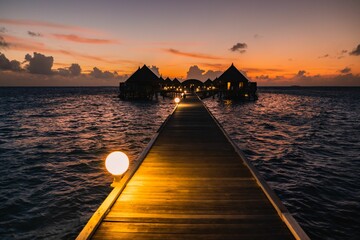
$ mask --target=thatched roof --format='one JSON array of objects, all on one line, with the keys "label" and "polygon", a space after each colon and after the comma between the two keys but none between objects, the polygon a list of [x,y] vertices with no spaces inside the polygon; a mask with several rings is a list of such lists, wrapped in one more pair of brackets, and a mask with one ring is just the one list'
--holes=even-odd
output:
[{"label": "thatched roof", "polygon": [[228,81],[235,82],[246,82],[250,81],[232,64],[216,81],[223,82],[223,83]]},{"label": "thatched roof", "polygon": [[210,86],[213,85],[213,80],[212,82],[210,78],[208,79],[204,82],[205,87],[206,86]]},{"label": "thatched roof", "polygon": [[176,78],[172,81],[173,85],[178,86],[182,85],[181,84],[180,81]]},{"label": "thatched roof", "polygon": [[139,66],[139,69],[129,77],[126,81],[126,83],[135,84],[133,83],[139,84],[137,83],[146,84],[154,84],[158,83],[159,78],[145,65],[141,68]]}]

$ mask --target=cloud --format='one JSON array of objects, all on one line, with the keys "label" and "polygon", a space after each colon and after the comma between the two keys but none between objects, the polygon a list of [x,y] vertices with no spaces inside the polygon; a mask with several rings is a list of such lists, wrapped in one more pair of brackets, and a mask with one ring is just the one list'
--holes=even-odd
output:
[{"label": "cloud", "polygon": [[302,77],[306,75],[304,74],[308,73],[304,70],[299,70],[297,74],[296,73],[296,77]]},{"label": "cloud", "polygon": [[76,26],[65,25],[61,24],[54,23],[41,21],[25,20],[5,19],[0,19],[0,23],[3,24],[15,25],[26,26],[34,26],[39,27],[37,26],[44,27],[53,28],[65,30],[79,31],[84,32],[94,32],[94,31],[89,29]]},{"label": "cloud", "polygon": [[117,72],[112,73],[108,71],[104,71],[104,72],[98,68],[96,67],[94,67],[92,72],[90,72],[90,76],[94,77],[95,78],[106,79],[110,79],[114,78],[118,76]]},{"label": "cloud", "polygon": [[7,30],[5,27],[0,27],[0,33],[4,33],[8,31]]},{"label": "cloud", "polygon": [[74,63],[69,67],[69,71],[72,76],[79,76],[81,73],[81,68],[79,64]]},{"label": "cloud", "polygon": [[245,53],[246,51],[245,49],[247,48],[247,44],[245,43],[239,43],[235,44],[232,48],[231,46],[230,51],[235,52],[237,51],[241,53]]},{"label": "cloud", "polygon": [[222,74],[222,71],[218,71],[208,70],[206,73],[206,71],[201,69],[196,65],[190,67],[188,72],[187,73],[187,79],[196,79],[201,80],[203,81],[209,79],[207,78],[214,79]]},{"label": "cloud", "polygon": [[354,51],[349,52],[349,55],[358,56],[360,56],[360,44],[354,49],[352,50]]},{"label": "cloud", "polygon": [[324,55],[318,57],[319,59],[322,58],[327,58],[331,55],[327,54],[324,54]]},{"label": "cloud", "polygon": [[194,58],[207,59],[214,60],[216,60],[225,59],[220,57],[204,54],[199,53],[195,53],[183,52],[175,49],[169,48],[171,49],[164,49],[164,51],[172,54],[182,56]]},{"label": "cloud", "polygon": [[42,54],[34,52],[34,56],[33,57],[29,54],[26,54],[25,58],[26,62],[29,62],[28,69],[30,73],[41,74],[46,74],[44,75],[52,74],[52,70],[51,70],[54,60],[55,59],[51,56],[48,57]]},{"label": "cloud", "polygon": [[213,80],[217,77],[219,77],[223,72],[224,71],[220,71],[208,70],[204,75],[203,73],[203,78],[202,80],[212,79]]},{"label": "cloud", "polygon": [[343,74],[347,74],[351,72],[351,68],[347,67],[346,67],[343,69],[339,70],[339,72]]},{"label": "cloud", "polygon": [[4,54],[0,53],[0,68],[1,70],[5,70],[20,71],[21,69],[20,62],[15,60],[11,60],[11,62]]},{"label": "cloud", "polygon": [[254,78],[258,82],[258,86],[290,86],[294,85],[305,86],[360,86],[360,75],[355,75],[348,73],[349,74],[331,75],[333,76],[318,75],[310,76],[304,75],[300,76],[297,73],[295,76],[288,78],[284,76],[278,76],[271,78],[266,75],[261,75]]},{"label": "cloud", "polygon": [[46,47],[45,44],[35,41],[28,39],[21,38],[14,36],[8,35],[7,34],[6,39],[11,42],[9,44],[11,48],[12,49],[25,51],[29,51],[44,52],[48,54],[50,53],[53,54],[60,54],[70,56],[78,59],[78,58],[106,63],[113,64],[138,64],[138,62],[129,60],[121,59],[110,59],[92,55],[85,54],[74,51],[65,50],[61,49],[57,49]]},{"label": "cloud", "polygon": [[120,77],[108,79],[102,78],[94,78],[88,75],[81,75],[72,77],[66,76],[62,76],[58,74],[46,75],[39,75],[31,74],[27,72],[0,71],[0,86],[118,86]]},{"label": "cloud", "polygon": [[32,37],[42,37],[42,34],[30,31],[27,31],[28,35]]},{"label": "cloud", "polygon": [[246,72],[257,73],[272,72],[284,72],[284,69],[272,68],[243,68],[242,70]]},{"label": "cloud", "polygon": [[1,37],[0,35],[0,49],[5,49],[10,47],[10,44],[7,42],[5,40],[2,35]]},{"label": "cloud", "polygon": [[70,74],[70,73],[69,69],[63,68],[58,68],[56,73],[62,76],[69,76]]},{"label": "cloud", "polygon": [[73,34],[53,34],[52,36],[58,39],[74,42],[80,43],[95,44],[114,44],[118,43],[117,41],[113,40],[105,39],[87,38],[83,37]]},{"label": "cloud", "polygon": [[202,78],[202,74],[206,71],[201,69],[196,65],[190,67],[188,72],[187,73],[187,79],[198,79]]},{"label": "cloud", "polygon": [[155,75],[159,77],[160,76],[159,69],[157,66],[152,65],[151,67],[149,66],[147,66],[151,69],[149,70],[153,70],[152,71]]},{"label": "cloud", "polygon": [[257,39],[263,38],[264,37],[258,34],[254,34],[254,38]]}]

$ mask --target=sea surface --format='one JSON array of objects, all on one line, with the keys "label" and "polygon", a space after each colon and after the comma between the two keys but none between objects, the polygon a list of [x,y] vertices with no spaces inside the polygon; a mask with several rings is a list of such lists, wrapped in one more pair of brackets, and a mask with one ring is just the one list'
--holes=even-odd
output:
[{"label": "sea surface", "polygon": [[[126,152],[133,163],[174,107],[173,100],[160,98],[158,102],[137,102],[120,101],[117,97],[117,88],[99,88],[0,88],[0,239],[74,239],[111,190],[112,177],[104,169],[104,159],[111,151],[120,150]],[[251,161],[312,239],[359,239],[360,231],[360,88],[260,88],[258,101],[245,103],[210,99],[203,100],[234,141]]]}]

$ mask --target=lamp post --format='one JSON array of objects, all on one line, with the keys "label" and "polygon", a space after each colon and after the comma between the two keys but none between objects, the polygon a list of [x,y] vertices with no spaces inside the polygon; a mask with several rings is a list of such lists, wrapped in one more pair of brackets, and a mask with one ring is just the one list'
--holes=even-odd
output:
[{"label": "lamp post", "polygon": [[111,186],[114,187],[118,186],[119,183],[124,173],[128,170],[129,166],[129,160],[126,154],[122,152],[118,151],[116,151],[109,154],[106,159],[105,162],[106,169],[114,176],[114,180]]}]

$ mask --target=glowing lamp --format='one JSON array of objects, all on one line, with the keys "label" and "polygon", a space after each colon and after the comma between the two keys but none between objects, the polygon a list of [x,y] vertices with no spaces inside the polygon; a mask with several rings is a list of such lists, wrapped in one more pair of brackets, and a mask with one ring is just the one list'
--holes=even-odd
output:
[{"label": "glowing lamp", "polygon": [[180,98],[176,97],[174,100],[177,105],[180,101]]},{"label": "glowing lamp", "polygon": [[111,153],[106,157],[105,164],[106,168],[110,173],[116,177],[117,176],[119,176],[126,172],[129,166],[129,160],[126,154],[122,152],[118,151],[116,151]]}]

